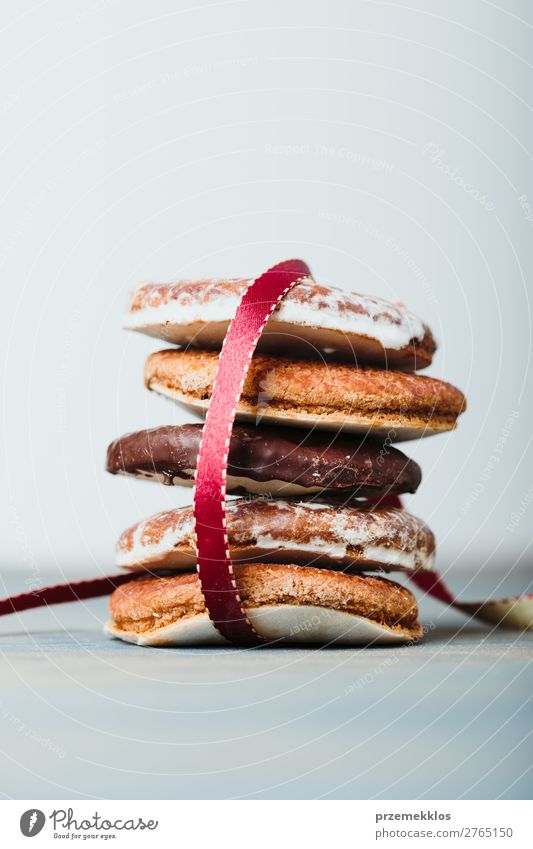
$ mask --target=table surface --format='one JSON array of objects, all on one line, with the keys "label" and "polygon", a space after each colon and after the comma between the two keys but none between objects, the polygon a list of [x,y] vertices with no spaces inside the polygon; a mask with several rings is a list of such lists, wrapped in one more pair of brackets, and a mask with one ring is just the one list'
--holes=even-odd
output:
[{"label": "table surface", "polygon": [[[121,643],[102,634],[107,600],[101,599],[5,617],[0,622],[0,794],[5,798],[55,799],[80,798],[427,798],[532,798],[532,683],[533,635],[485,628],[433,602],[424,599],[420,613],[428,633],[419,646],[366,649],[148,649]],[[468,598],[482,597],[497,585],[496,576],[473,581]],[[500,596],[525,590],[523,574],[507,580]],[[1,594],[24,588],[20,575],[7,574]]]}]

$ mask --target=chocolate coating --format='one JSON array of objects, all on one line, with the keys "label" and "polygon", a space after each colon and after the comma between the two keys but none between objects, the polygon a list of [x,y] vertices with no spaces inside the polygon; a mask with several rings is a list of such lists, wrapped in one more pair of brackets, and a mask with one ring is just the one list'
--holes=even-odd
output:
[{"label": "chocolate coating", "polygon": [[[279,496],[294,494],[296,486],[299,494],[322,492],[334,495],[380,496],[389,493],[415,492],[421,480],[421,468],[397,449],[368,439],[362,441],[352,436],[283,428],[234,425],[228,463],[228,492],[239,494],[247,492],[270,492]],[[128,434],[114,441],[108,448],[106,469],[113,474],[121,473],[144,477],[155,477],[170,485],[192,483],[202,432],[202,424],[190,424],[179,426],[166,426]]]}]

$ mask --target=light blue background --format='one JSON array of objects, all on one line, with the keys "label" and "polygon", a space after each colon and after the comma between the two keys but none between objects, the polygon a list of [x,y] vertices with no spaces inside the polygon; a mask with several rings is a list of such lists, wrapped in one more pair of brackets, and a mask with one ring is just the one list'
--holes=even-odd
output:
[{"label": "light blue background", "polygon": [[[455,433],[404,446],[423,466],[424,482],[408,506],[432,526],[439,542],[439,567],[469,599],[526,589],[532,511],[530,366],[533,199],[531,138],[533,9],[528,2],[359,1],[179,2],[172,0],[64,0],[27,4],[4,0],[0,23],[0,168],[0,361],[2,369],[0,478],[1,562],[8,592],[54,580],[111,572],[115,539],[126,526],[153,512],[189,501],[191,492],[106,476],[103,468],[106,443],[127,430],[187,420],[187,414],[142,388],[143,360],[158,342],[119,330],[127,291],[141,280],[165,280],[187,275],[253,275],[294,254],[308,260],[318,280],[403,301],[432,325],[441,345],[430,372],[464,389],[470,404]],[[385,652],[172,652],[142,650],[106,640],[101,634],[104,600],[3,620],[0,724],[3,794],[18,797],[303,796],[530,796],[530,648],[513,634],[491,634],[423,601],[422,619],[437,626],[422,645],[401,655]]]},{"label": "light blue background", "polygon": [[70,574],[110,562],[116,535],[139,517],[190,500],[190,493],[107,477],[103,470],[106,443],[125,431],[184,420],[183,411],[143,390],[143,360],[158,342],[119,330],[128,289],[143,279],[164,280],[187,275],[254,275],[277,260],[294,255],[305,257],[319,280],[404,301],[430,323],[441,345],[430,372],[464,389],[470,403],[457,432],[405,447],[423,466],[424,482],[409,506],[431,524],[439,540],[444,566],[478,563],[493,554],[498,570],[512,565],[531,540],[531,404],[525,390],[529,378],[533,220],[528,221],[523,194],[533,207],[532,164],[528,133],[531,127],[531,8],[528,3],[450,2],[241,2],[189,3],[104,0],[80,4],[56,0],[21,11],[18,3],[3,4],[1,108],[2,118],[0,227],[2,412],[5,451],[0,454],[1,513],[9,518],[2,536],[2,555],[9,565],[31,568],[37,560]]}]

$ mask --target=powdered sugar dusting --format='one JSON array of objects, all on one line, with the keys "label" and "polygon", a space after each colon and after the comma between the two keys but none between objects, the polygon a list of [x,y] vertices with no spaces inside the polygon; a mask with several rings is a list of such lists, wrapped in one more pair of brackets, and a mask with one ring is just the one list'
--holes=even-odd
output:
[{"label": "powdered sugar dusting", "polygon": [[[247,499],[229,500],[227,507],[231,544],[272,552],[283,550],[302,553],[297,562],[305,562],[305,551],[316,557],[323,556],[346,566],[349,562],[367,561],[385,569],[432,569],[435,542],[431,533],[420,520],[405,511],[392,508],[372,510],[363,507],[334,505],[324,502],[299,502],[295,500]],[[170,563],[177,546],[193,553],[194,525],[192,508],[182,509],[161,513],[140,523],[121,537],[117,549],[117,564],[124,567],[140,566],[155,559],[164,567],[166,554]]]},{"label": "powdered sugar dusting", "polygon": [[[422,342],[426,329],[422,321],[401,304],[353,292],[347,292],[335,287],[318,286],[311,278],[306,278],[284,298],[273,313],[273,320],[295,326],[334,330],[344,333],[366,336],[380,343],[383,347],[398,350],[415,341]],[[223,281],[213,280],[192,281],[186,280],[171,284],[141,284],[132,294],[129,307],[124,320],[124,326],[129,329],[142,329],[156,326],[175,325],[187,326],[197,324],[229,322],[235,313],[249,280],[236,279]]]}]

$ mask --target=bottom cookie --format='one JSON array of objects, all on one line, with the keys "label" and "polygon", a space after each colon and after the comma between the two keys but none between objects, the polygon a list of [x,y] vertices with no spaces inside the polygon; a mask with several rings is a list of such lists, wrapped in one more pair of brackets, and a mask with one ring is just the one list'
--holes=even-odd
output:
[{"label": "bottom cookie", "polygon": [[[380,577],[334,572],[311,567],[287,565],[239,564],[234,567],[240,594],[250,620],[259,634],[273,644],[309,643],[325,645],[334,644],[359,646],[408,643],[421,637],[417,604],[412,592],[394,582]],[[106,626],[107,631],[117,638],[144,646],[228,645],[209,620],[197,573],[188,573],[164,577],[135,580],[116,588],[110,599],[111,620]]]}]

